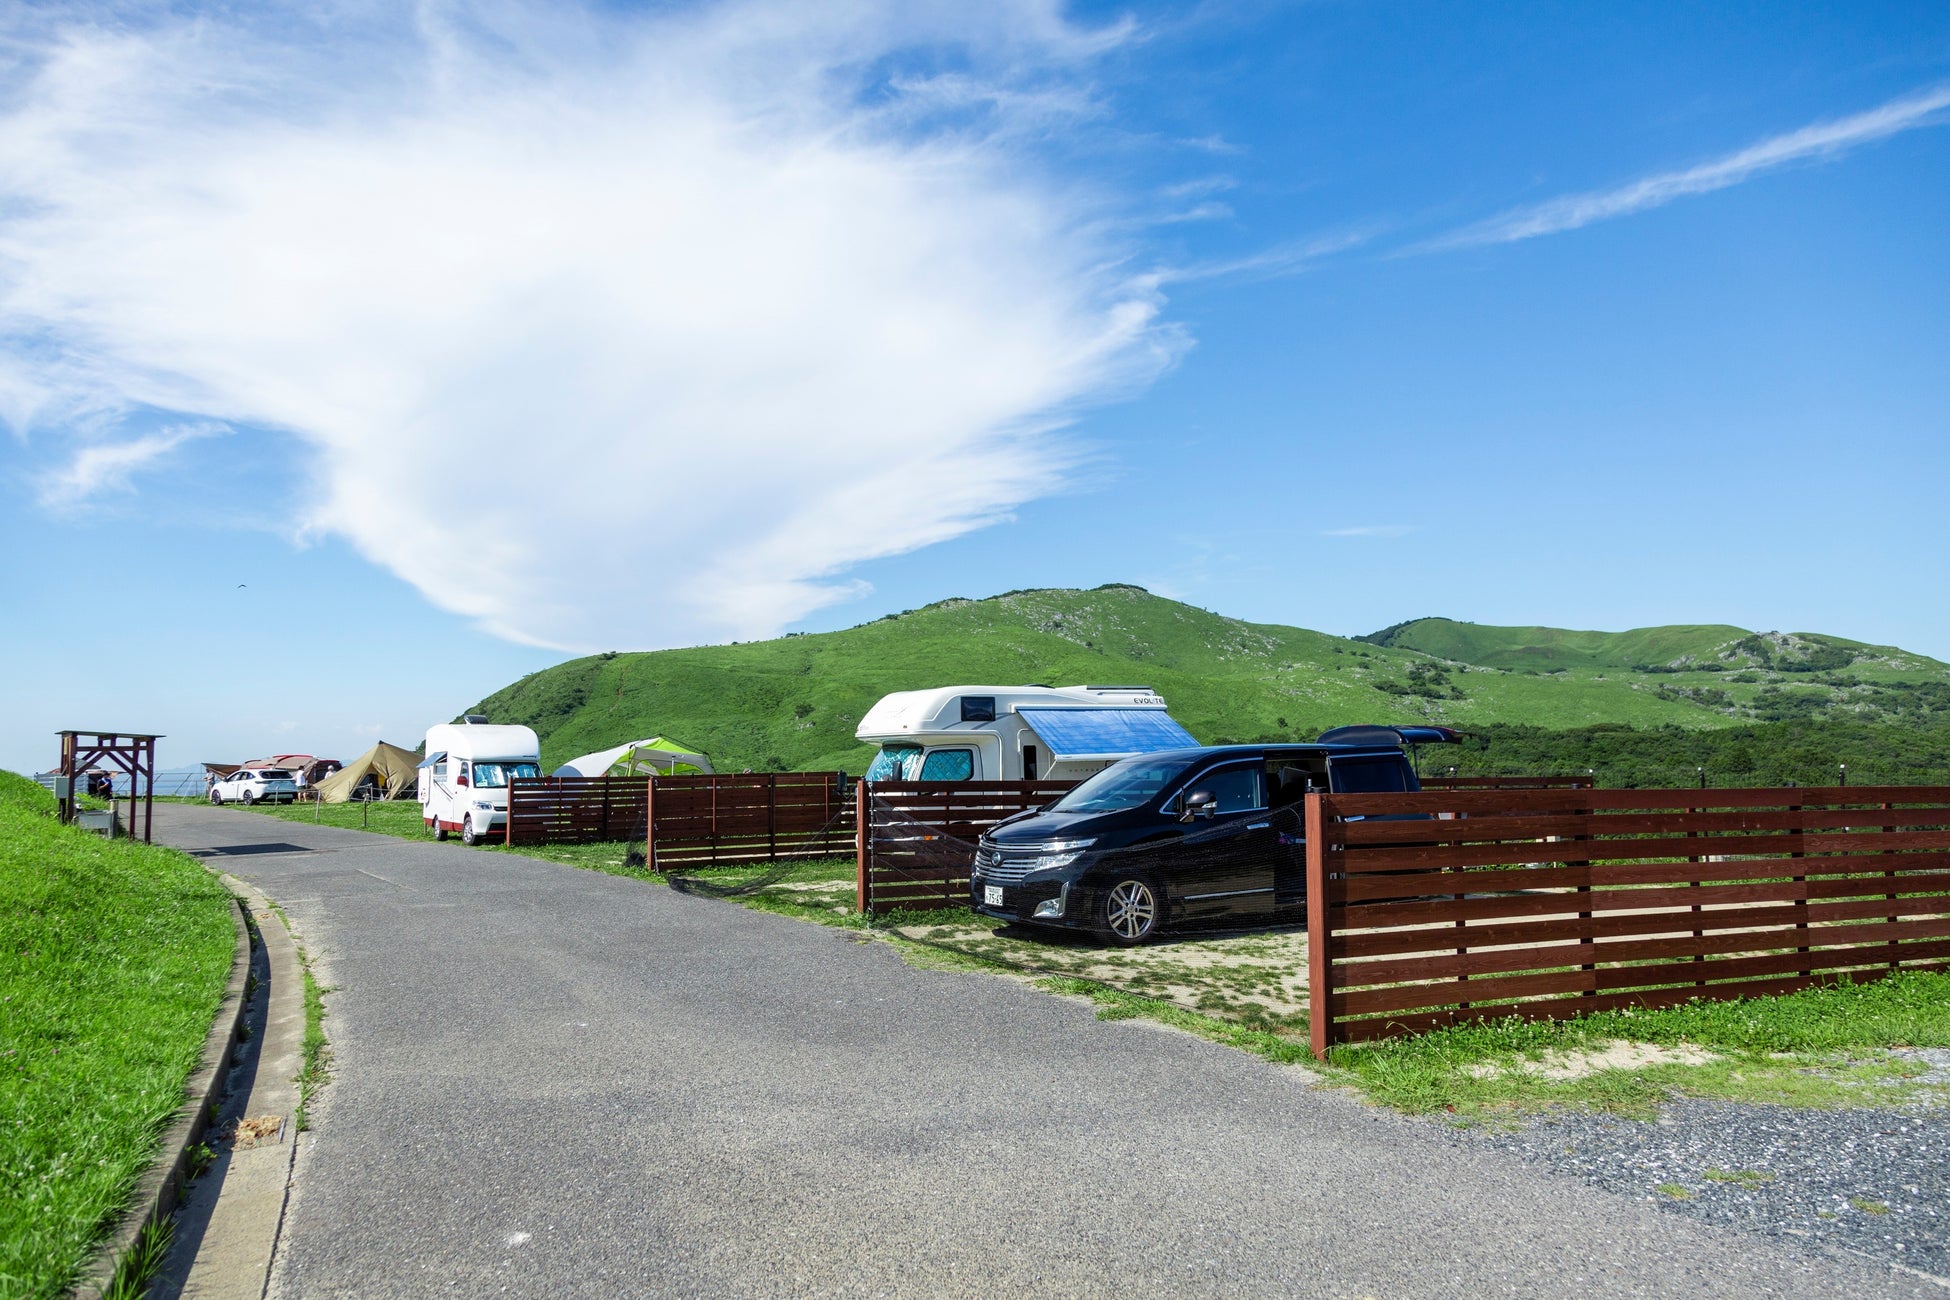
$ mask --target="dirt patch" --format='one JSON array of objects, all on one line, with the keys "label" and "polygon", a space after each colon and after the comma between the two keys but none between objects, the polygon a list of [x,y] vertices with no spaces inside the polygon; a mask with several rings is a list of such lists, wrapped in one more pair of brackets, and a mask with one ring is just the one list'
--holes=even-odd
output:
[{"label": "dirt patch", "polygon": [[1533,1074],[1552,1081],[1565,1081],[1583,1078],[1610,1069],[1630,1070],[1659,1065],[1705,1065],[1716,1059],[1713,1053],[1687,1043],[1672,1047],[1610,1039],[1599,1048],[1548,1052],[1539,1058],[1508,1063],[1491,1063],[1470,1067],[1468,1073],[1480,1079],[1513,1073]]},{"label": "dirt patch", "polygon": [[1173,934],[1162,941],[1133,948],[1103,946],[1081,936],[1057,932],[1044,936],[1025,929],[966,923],[935,925],[923,923],[899,928],[898,934],[914,941],[991,961],[1029,976],[1064,976],[1082,979],[1224,1019],[1286,1033],[1303,1032],[1307,1010],[1307,944],[1304,930]]}]

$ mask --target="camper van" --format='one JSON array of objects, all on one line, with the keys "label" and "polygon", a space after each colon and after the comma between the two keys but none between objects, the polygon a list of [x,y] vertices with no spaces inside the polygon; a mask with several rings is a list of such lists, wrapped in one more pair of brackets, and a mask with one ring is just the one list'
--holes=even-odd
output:
[{"label": "camper van", "polygon": [[440,841],[457,832],[468,845],[476,844],[506,824],[509,779],[540,776],[539,742],[532,728],[518,725],[491,725],[469,721],[458,724],[435,725],[427,731],[418,782],[424,822]]},{"label": "camper van", "polygon": [[867,781],[1079,780],[1131,755],[1196,746],[1198,742],[1166,712],[1166,702],[1147,686],[1036,686],[956,686],[888,694],[866,713],[856,729],[856,738],[879,747],[866,775]]}]

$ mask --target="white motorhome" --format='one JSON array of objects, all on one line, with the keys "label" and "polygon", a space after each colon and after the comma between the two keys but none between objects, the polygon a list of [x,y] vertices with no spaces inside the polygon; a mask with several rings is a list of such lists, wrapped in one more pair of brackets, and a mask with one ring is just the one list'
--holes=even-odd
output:
[{"label": "white motorhome", "polygon": [[533,729],[519,725],[490,725],[469,720],[459,724],[438,724],[427,731],[418,784],[424,822],[440,841],[457,832],[466,844],[475,844],[506,824],[509,780],[515,777],[532,778],[540,775],[539,742]]},{"label": "white motorhome", "polygon": [[856,729],[856,739],[879,746],[866,780],[1079,780],[1133,754],[1197,746],[1199,742],[1166,712],[1166,702],[1147,686],[973,686],[889,693],[867,712]]}]

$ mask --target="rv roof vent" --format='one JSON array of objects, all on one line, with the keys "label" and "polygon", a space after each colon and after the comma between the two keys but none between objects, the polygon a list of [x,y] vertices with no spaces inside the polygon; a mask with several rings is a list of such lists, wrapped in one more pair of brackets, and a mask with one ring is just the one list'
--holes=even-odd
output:
[{"label": "rv roof vent", "polygon": [[489,720],[487,715],[471,713],[463,715],[462,721],[464,724],[473,725],[486,724]]}]

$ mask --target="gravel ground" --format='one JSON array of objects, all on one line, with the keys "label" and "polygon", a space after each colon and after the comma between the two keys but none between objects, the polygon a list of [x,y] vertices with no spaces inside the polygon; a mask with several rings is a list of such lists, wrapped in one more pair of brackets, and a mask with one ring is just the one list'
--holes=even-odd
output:
[{"label": "gravel ground", "polygon": [[[1929,1274],[1950,1288],[1950,1108],[1938,1105],[1894,1110],[1813,1111],[1774,1106],[1685,1100],[1667,1105],[1655,1121],[1635,1121],[1594,1112],[1559,1112],[1532,1120],[1516,1131],[1456,1130],[1458,1143],[1492,1146],[1614,1192],[1654,1202],[1666,1211],[1811,1247],[1866,1256]],[[1912,1052],[1931,1061],[1930,1082],[1950,1081],[1950,1049]]]}]

